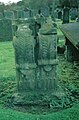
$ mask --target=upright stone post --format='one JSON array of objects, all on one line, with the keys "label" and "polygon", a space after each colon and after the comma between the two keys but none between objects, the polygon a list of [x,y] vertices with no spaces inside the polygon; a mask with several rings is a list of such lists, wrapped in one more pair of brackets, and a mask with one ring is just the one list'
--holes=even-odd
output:
[{"label": "upright stone post", "polygon": [[46,22],[46,23],[43,24],[40,30],[39,39],[39,56],[38,65],[40,66],[41,72],[41,80],[42,78],[44,90],[51,91],[55,92],[54,91],[56,90],[57,86],[57,76],[56,71],[57,73],[56,69],[57,61],[56,56],[57,52],[56,54],[57,50],[57,32],[55,27],[54,29],[54,26],[52,24],[51,18],[48,18]]},{"label": "upright stone post", "polygon": [[68,23],[69,23],[69,8],[68,7],[64,7],[63,10],[63,24]]}]

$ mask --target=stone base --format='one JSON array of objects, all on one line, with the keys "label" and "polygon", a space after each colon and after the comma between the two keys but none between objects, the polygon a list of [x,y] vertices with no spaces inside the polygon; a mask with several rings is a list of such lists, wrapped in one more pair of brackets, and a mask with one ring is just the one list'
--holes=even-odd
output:
[{"label": "stone base", "polygon": [[55,109],[56,108],[63,108],[64,104],[64,100],[65,96],[64,92],[62,90],[58,89],[59,90],[52,92],[54,91],[49,92],[51,91],[40,91],[42,92],[38,91],[34,91],[25,93],[17,93],[13,95],[14,100],[13,98],[13,104],[17,106],[30,106],[28,105],[33,106],[49,106],[51,109],[51,107]]}]

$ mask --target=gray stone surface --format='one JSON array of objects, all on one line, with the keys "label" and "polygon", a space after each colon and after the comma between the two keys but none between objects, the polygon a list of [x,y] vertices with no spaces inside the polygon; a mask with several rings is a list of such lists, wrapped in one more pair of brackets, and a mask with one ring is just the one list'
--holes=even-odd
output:
[{"label": "gray stone surface", "polygon": [[[57,58],[56,60],[57,45],[56,47],[57,41],[57,35],[56,30],[53,25],[52,27],[51,19],[49,18],[48,18],[46,23],[43,24],[38,35],[38,38],[37,36],[35,40],[33,36],[32,37],[32,32],[26,27],[25,26],[19,29],[18,30],[16,34],[16,38],[13,43],[14,43],[16,63],[16,67],[17,83],[18,94],[16,95],[15,96],[15,104],[30,104],[35,105],[39,104],[43,105],[50,104],[54,98],[55,97],[59,96],[60,93],[57,92],[58,87],[57,82],[57,75],[56,66],[58,63]],[[47,28],[48,26],[48,30]],[[52,28],[53,26],[53,30]]]},{"label": "gray stone surface", "polygon": [[24,11],[24,18],[29,18],[30,16],[30,11],[26,11],[28,12]]},{"label": "gray stone surface", "polygon": [[63,24],[68,23],[69,23],[69,8],[65,7],[67,8],[63,8]]},{"label": "gray stone surface", "polygon": [[49,15],[49,8],[48,7],[44,7],[42,8],[41,9],[41,13],[42,13],[44,17],[48,17]]},{"label": "gray stone surface", "polygon": [[76,8],[72,8],[71,11],[71,20],[76,20],[77,15],[78,13],[77,14],[77,9]]},{"label": "gray stone surface", "polygon": [[13,11],[11,11],[5,10],[4,13],[5,18],[7,19],[11,19],[11,21],[14,17],[14,15]]},{"label": "gray stone surface", "polygon": [[0,22],[0,41],[11,41],[13,39],[12,30],[12,21],[7,19],[1,19]]}]

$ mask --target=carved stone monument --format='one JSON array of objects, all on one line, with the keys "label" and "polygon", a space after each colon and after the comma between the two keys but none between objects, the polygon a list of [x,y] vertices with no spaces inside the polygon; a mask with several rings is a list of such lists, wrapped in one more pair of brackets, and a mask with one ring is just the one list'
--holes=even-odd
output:
[{"label": "carved stone monument", "polygon": [[57,81],[57,75],[56,66],[58,63],[57,58],[56,60],[57,44],[57,34],[56,27],[55,29],[50,18],[48,18],[46,22],[43,23],[41,28],[38,34],[38,36],[36,36],[36,38],[32,36],[32,33],[30,29],[29,28],[24,26],[23,28],[18,29],[18,30],[16,34],[16,38],[14,41],[15,54],[16,66],[17,84],[17,93],[15,96],[14,104],[21,104],[28,105],[26,104],[37,105],[44,105],[53,104],[53,106],[57,106],[58,104],[56,103],[58,103],[56,98],[58,98],[61,96],[59,92]]}]

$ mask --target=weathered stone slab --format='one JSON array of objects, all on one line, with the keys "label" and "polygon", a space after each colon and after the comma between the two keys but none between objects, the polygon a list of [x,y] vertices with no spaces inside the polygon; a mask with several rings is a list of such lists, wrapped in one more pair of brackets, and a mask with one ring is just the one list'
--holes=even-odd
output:
[{"label": "weathered stone slab", "polygon": [[58,11],[58,19],[62,19],[62,11],[60,11],[62,10]]},{"label": "weathered stone slab", "polygon": [[18,19],[18,11],[16,9],[14,12],[14,19]]},{"label": "weathered stone slab", "polygon": [[78,47],[79,41],[79,22],[75,22],[77,23],[71,23],[64,25],[60,26],[61,31],[64,33],[65,37],[67,37],[70,42],[78,49],[79,49]]},{"label": "weathered stone slab", "polygon": [[11,19],[11,21],[14,17],[14,15],[13,11],[9,11],[5,10],[4,13],[5,18],[7,19]]},{"label": "weathered stone slab", "polygon": [[79,23],[78,22],[76,23],[72,23],[64,25],[63,24],[60,28],[61,30],[64,34],[66,39],[67,51],[67,60],[71,62],[75,61],[79,61]]},{"label": "weathered stone slab", "polygon": [[0,20],[0,41],[11,41],[13,39],[12,30],[12,21],[7,19],[4,19]]},{"label": "weathered stone slab", "polygon": [[18,18],[24,18],[24,11],[20,11],[22,10],[18,11]]},{"label": "weathered stone slab", "polygon": [[71,11],[71,20],[76,20],[77,15],[78,13],[77,12],[77,8],[72,8]]},{"label": "weathered stone slab", "polygon": [[25,12],[24,10],[24,18],[29,18],[30,16],[30,11]]},{"label": "weathered stone slab", "polygon": [[63,24],[68,23],[69,23],[69,8],[64,8],[63,11]]},{"label": "weathered stone slab", "polygon": [[41,9],[41,13],[42,13],[44,17],[48,17],[49,15],[49,8],[48,7],[44,7],[42,8]]}]

